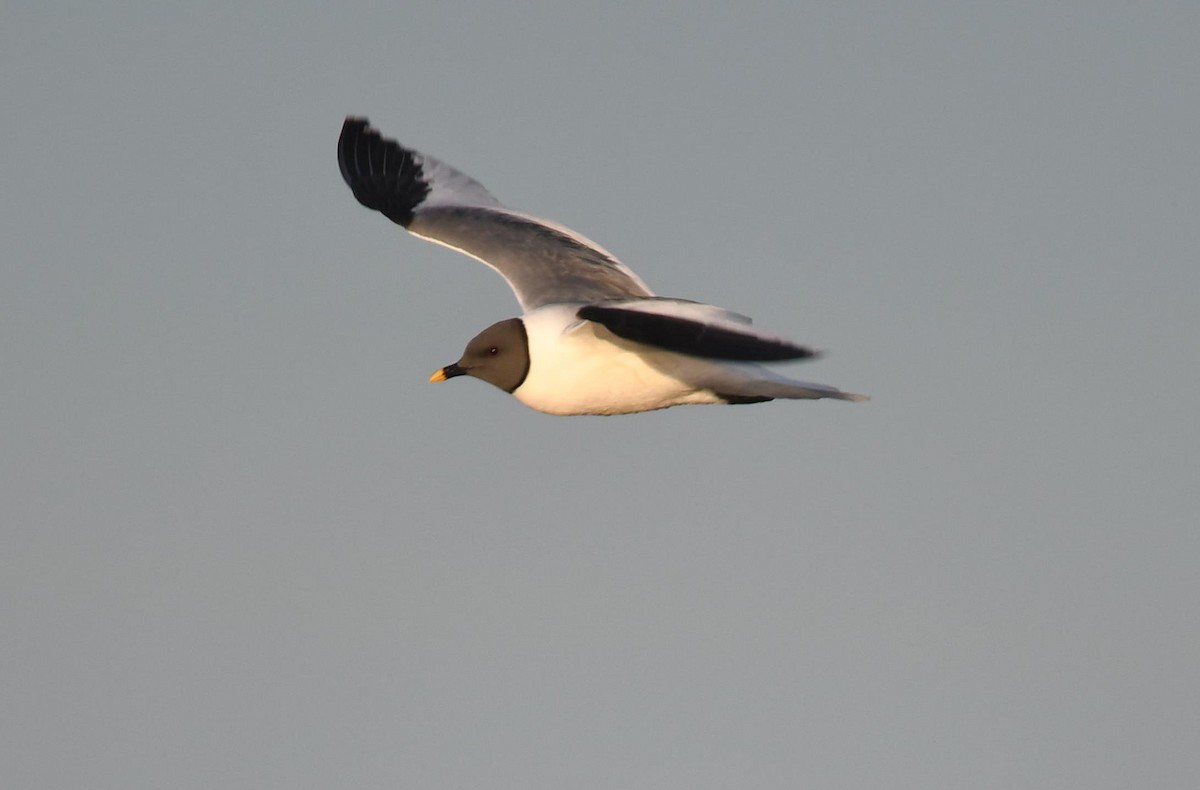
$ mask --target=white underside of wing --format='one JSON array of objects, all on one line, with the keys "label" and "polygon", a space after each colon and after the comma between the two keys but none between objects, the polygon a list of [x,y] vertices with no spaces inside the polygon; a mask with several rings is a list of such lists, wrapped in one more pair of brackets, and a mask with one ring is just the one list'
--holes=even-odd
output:
[{"label": "white underside of wing", "polygon": [[413,158],[420,167],[424,180],[429,187],[429,191],[418,207],[440,206],[479,207],[500,207],[501,203],[480,183],[464,173],[434,157],[414,151]]},{"label": "white underside of wing", "polygon": [[502,277],[513,292],[519,304],[521,304],[524,310],[526,304],[521,300],[521,295],[511,281],[497,268],[484,259],[459,247],[453,245],[436,238],[415,232],[410,229],[409,233],[416,237],[442,247],[464,255],[473,259],[483,264],[494,271]]},{"label": "white underside of wing", "polygon": [[[515,218],[547,228],[595,251],[611,262],[611,267],[619,272],[649,295],[654,294],[637,275],[605,248],[588,238],[558,223],[525,213],[512,210],[502,206],[479,183],[443,164],[444,169],[463,179],[473,186],[463,187],[465,193],[449,190],[444,191],[436,203],[428,197],[414,212],[418,217],[426,207],[450,208],[457,207],[475,209],[480,216],[478,227],[481,234],[488,233],[488,216]],[[455,245],[433,236],[421,233],[410,226],[408,232],[417,237],[468,256],[486,265],[504,277],[503,271],[484,258]],[[505,279],[524,309],[530,309],[511,280]],[[469,200],[478,195],[480,202],[463,202]],[[436,181],[431,187],[431,197],[436,191]],[[586,262],[579,266],[594,266],[594,263]],[[491,203],[482,202],[484,195]]]},{"label": "white underside of wing", "polygon": [[[431,156],[414,152],[430,190],[425,198],[415,210],[416,215],[428,207],[441,207],[482,208],[499,215],[505,215],[548,228],[582,245],[592,249],[614,262],[619,269],[643,288],[645,284],[613,254],[593,240],[557,222],[506,207],[479,182],[451,166]],[[427,236],[420,237],[438,243],[443,243]],[[444,245],[462,252],[460,248]]]},{"label": "white underside of wing", "polygon": [[[431,156],[414,152],[430,190],[413,213],[419,214],[423,208],[436,207],[484,208],[501,215],[506,215],[548,228],[598,252],[620,265],[619,261],[613,254],[591,239],[557,222],[506,207],[480,183],[453,167]],[[621,267],[632,278],[640,283],[636,275],[621,263]]]}]

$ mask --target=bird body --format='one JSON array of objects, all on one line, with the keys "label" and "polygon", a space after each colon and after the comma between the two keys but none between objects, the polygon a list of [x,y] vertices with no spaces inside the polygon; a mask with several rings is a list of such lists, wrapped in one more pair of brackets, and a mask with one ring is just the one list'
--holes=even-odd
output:
[{"label": "bird body", "polygon": [[770,398],[813,398],[849,396],[832,388],[789,380],[758,364],[720,361],[685,355],[623,339],[600,324],[578,318],[578,305],[547,305],[522,316],[529,340],[529,369],[526,378],[512,393],[519,401],[536,410],[557,415],[634,413],[678,405],[750,402]]},{"label": "bird body", "polygon": [[542,412],[559,415],[632,413],[688,403],[716,403],[721,401],[714,393],[689,384],[682,375],[688,360],[677,354],[624,340],[614,335],[603,326],[577,317],[578,305],[547,305],[522,316],[528,334],[530,365],[526,379],[512,394],[525,405]]},{"label": "bird body", "polygon": [[347,117],[339,142],[339,162],[344,179],[361,204],[381,212],[416,235],[476,258],[504,276],[524,310],[522,316],[493,324],[470,341],[459,361],[435,371],[431,382],[467,375],[492,383],[534,410],[557,415],[635,413],[686,404],[755,403],[777,398],[863,400],[867,397],[787,378],[760,363],[812,358],[815,353],[786,339],[757,331],[747,317],[713,305],[658,297],[630,270],[600,245],[561,225],[504,207],[482,185],[446,164],[381,137],[363,118]]}]

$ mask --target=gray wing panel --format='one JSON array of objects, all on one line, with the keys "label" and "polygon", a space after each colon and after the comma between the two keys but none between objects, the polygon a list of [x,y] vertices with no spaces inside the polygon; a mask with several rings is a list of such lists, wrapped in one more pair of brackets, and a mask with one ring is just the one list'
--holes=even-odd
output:
[{"label": "gray wing panel", "polygon": [[570,231],[545,224],[537,219],[499,208],[472,206],[429,206],[418,209],[408,228],[411,233],[469,254],[497,270],[509,283],[525,311],[548,304],[567,302],[595,302],[653,296],[643,283],[619,261]]}]

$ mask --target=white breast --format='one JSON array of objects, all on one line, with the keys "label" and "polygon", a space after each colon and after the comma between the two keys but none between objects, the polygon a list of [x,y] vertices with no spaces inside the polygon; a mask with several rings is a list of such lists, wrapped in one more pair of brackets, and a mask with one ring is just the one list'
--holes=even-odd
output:
[{"label": "white breast", "polygon": [[679,355],[620,340],[600,325],[578,319],[574,305],[550,305],[523,315],[529,342],[530,366],[525,382],[513,392],[513,396],[532,409],[558,415],[632,413],[688,403],[717,403],[722,401],[709,391],[697,389],[680,378],[679,364],[690,364]]}]

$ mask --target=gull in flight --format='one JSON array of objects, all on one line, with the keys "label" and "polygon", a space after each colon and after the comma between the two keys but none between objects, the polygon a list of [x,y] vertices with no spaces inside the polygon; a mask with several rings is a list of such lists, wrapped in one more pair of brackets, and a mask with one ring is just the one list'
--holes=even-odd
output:
[{"label": "gull in flight", "polygon": [[749,404],[781,399],[867,400],[865,396],[785,377],[763,364],[807,359],[817,356],[811,349],[753,328],[748,317],[719,307],[687,300],[655,296],[638,276],[598,244],[557,223],[505,207],[475,180],[438,160],[379,135],[364,117],[347,117],[339,139],[338,158],[344,180],[362,205],[380,212],[416,236],[471,256],[495,270],[510,284],[524,314],[491,325],[469,341],[461,359],[434,372],[431,383],[463,375],[478,378],[504,390],[532,409],[555,415],[605,415],[633,413],[686,404]]}]

